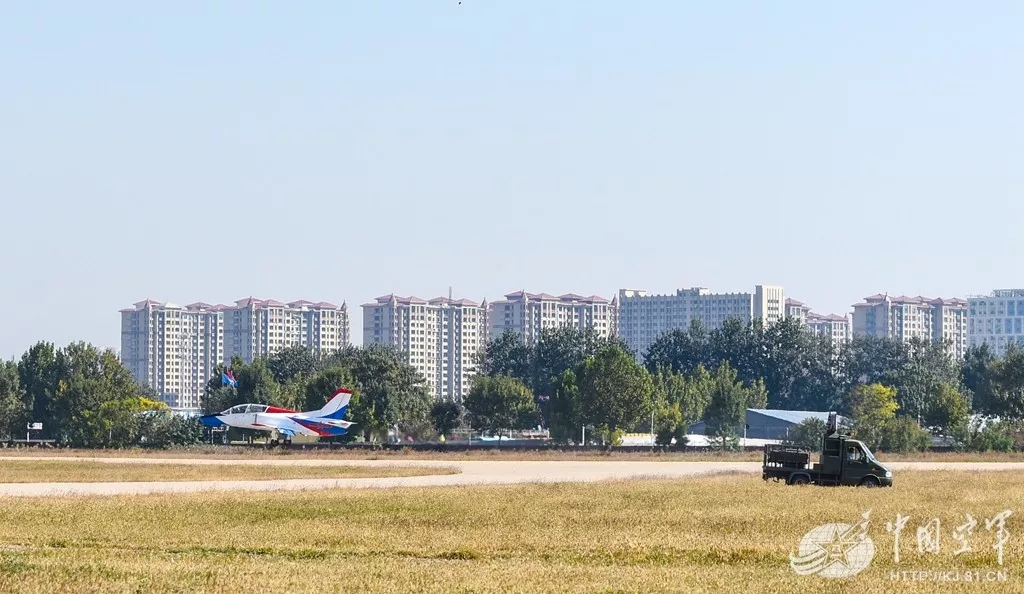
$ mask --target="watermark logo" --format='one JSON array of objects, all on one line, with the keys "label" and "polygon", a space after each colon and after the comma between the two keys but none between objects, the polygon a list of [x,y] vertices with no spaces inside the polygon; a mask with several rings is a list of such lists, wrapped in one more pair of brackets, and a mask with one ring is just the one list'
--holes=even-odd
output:
[{"label": "watermark logo", "polygon": [[843,578],[852,576],[864,570],[871,562],[875,553],[875,547],[867,532],[870,511],[863,513],[861,520],[855,524],[831,523],[815,527],[802,537],[797,553],[790,555],[790,566],[798,575],[810,575],[815,574],[827,578]]},{"label": "watermark logo", "polygon": [[[863,512],[860,521],[854,524],[833,523],[817,526],[805,534],[800,541],[797,552],[790,554],[790,568],[799,575],[817,575],[827,578],[846,578],[858,574],[870,565],[875,555],[875,544],[867,534],[871,511]],[[1010,535],[1005,522],[1012,514],[1012,510],[1006,509],[990,518],[977,519],[969,513],[965,514],[965,521],[956,525],[950,537],[958,545],[952,553],[954,557],[973,551],[981,552],[976,546],[976,530],[990,533],[993,542],[990,547],[999,566],[1003,565],[1005,545]],[[913,571],[893,570],[889,579],[911,581],[1005,581],[1008,576],[1005,571],[982,573],[967,571]],[[916,557],[941,554],[943,540],[941,521],[937,516],[926,521],[916,529]],[[895,521],[885,522],[885,530],[892,538],[893,566],[899,566],[901,561],[901,535],[911,517],[896,513]]]}]

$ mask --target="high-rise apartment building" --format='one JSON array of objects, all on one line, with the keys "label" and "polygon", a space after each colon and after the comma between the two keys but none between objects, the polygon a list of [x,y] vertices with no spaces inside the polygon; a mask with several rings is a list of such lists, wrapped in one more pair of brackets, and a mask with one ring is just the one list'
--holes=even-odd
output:
[{"label": "high-rise apartment building", "polygon": [[167,404],[173,407],[190,409],[199,408],[206,384],[223,358],[224,331],[222,307],[200,303],[183,306],[146,300],[136,303],[133,308],[121,309],[121,360],[139,382],[156,390]]},{"label": "high-rise apartment building", "polygon": [[947,352],[954,357],[962,358],[968,345],[967,301],[962,299],[936,299],[919,296],[913,297],[903,296],[891,297],[885,294],[876,294],[853,306],[853,334],[893,338],[906,341],[915,338],[948,343]]},{"label": "high-rise apartment building", "polygon": [[968,304],[965,299],[955,298],[939,298],[932,300],[933,312],[933,340],[948,341],[947,353],[958,359],[962,359],[965,355],[969,345],[968,326]]},{"label": "high-rise apartment building", "polygon": [[517,333],[529,344],[539,339],[542,329],[565,327],[573,327],[581,330],[592,329],[601,337],[616,336],[617,306],[615,298],[610,300],[594,295],[588,297],[572,294],[556,296],[545,293],[533,294],[523,290],[504,295],[504,300],[492,302],[488,307],[489,329],[489,339],[497,339],[509,330]]},{"label": "high-rise apartment building", "polygon": [[728,318],[736,318],[745,324],[757,318],[769,325],[782,319],[786,313],[786,306],[783,286],[757,285],[753,293],[714,294],[705,288],[680,289],[673,295],[649,295],[644,290],[620,289],[618,296],[618,333],[641,360],[649,347],[664,333],[674,330],[687,330],[693,320],[699,320],[706,329],[719,329]]},{"label": "high-rise apartment building", "polygon": [[817,336],[825,336],[831,338],[834,345],[838,346],[848,341],[852,338],[852,325],[848,316],[840,316],[835,314],[821,315],[810,311],[805,318],[804,323],[808,329]]},{"label": "high-rise apartment building", "polygon": [[349,323],[346,305],[338,306],[323,302],[296,301],[286,305],[272,300],[263,301],[250,298],[236,302],[235,306],[215,305],[199,302],[184,306],[145,300],[121,311],[122,320],[121,359],[138,381],[151,387],[173,408],[199,409],[206,384],[213,376],[218,364],[230,362],[233,356],[239,356],[248,364],[258,357],[266,357],[288,346],[303,345],[318,353],[334,351],[349,344]]},{"label": "high-rise apartment building", "polygon": [[1014,342],[1024,345],[1024,289],[1006,289],[994,291],[986,296],[968,296],[968,346],[979,346],[986,343],[997,356],[1002,357],[1005,353],[1007,345]]},{"label": "high-rise apartment building", "polygon": [[813,312],[809,306],[802,302],[788,298],[785,301],[786,317],[796,319],[808,329],[813,335],[830,337],[837,346],[844,342],[849,341],[852,337],[852,325],[848,316],[841,316],[833,314],[824,315]]},{"label": "high-rise apartment building", "polygon": [[752,309],[750,319],[760,319],[766,324],[770,324],[780,320],[786,315],[785,302],[785,297],[783,287],[779,286],[765,285],[756,285],[752,301]]},{"label": "high-rise apartment building", "polygon": [[404,354],[409,364],[418,370],[425,379],[430,390],[437,398],[459,401],[469,392],[472,378],[476,373],[475,355],[486,345],[486,303],[480,304],[465,299],[457,300],[442,297],[426,300],[415,297],[399,297],[392,294],[376,298],[374,302],[363,304],[363,346],[378,344],[394,347]]},{"label": "high-rise apartment building", "polygon": [[286,304],[271,299],[263,300],[251,298],[236,301],[234,307],[224,307],[224,338],[225,360],[229,361],[236,356],[240,357],[247,363],[251,363],[255,358],[268,356],[287,347],[299,345],[307,347],[317,354],[335,351],[349,344],[350,336],[349,318],[346,303],[339,306],[326,302],[295,301]]},{"label": "high-rise apartment building", "polygon": [[785,308],[786,312],[785,317],[797,318],[801,323],[805,322],[808,316],[811,312],[810,308],[805,303],[789,298],[785,298]]}]

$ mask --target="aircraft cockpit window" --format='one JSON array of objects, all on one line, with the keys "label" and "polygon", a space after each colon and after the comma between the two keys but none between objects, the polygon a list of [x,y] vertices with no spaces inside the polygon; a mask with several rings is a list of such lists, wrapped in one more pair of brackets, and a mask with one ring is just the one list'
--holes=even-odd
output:
[{"label": "aircraft cockpit window", "polygon": [[229,415],[233,414],[258,413],[265,412],[269,405],[261,404],[240,404],[230,408],[222,413],[221,414]]}]

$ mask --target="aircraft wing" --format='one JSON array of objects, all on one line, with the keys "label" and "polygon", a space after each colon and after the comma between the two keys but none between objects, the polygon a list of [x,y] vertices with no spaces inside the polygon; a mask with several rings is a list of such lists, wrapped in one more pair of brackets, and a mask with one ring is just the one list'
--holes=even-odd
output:
[{"label": "aircraft wing", "polygon": [[336,427],[344,428],[346,429],[355,423],[343,420],[338,420],[323,418],[319,418],[314,420],[318,421],[317,422]]},{"label": "aircraft wing", "polygon": [[257,414],[255,424],[267,430],[272,430],[276,429],[279,433],[290,437],[298,434],[312,436],[319,436],[320,434],[293,421],[286,417]]},{"label": "aircraft wing", "polygon": [[336,428],[346,429],[356,423],[338,418],[334,418],[318,416],[314,416],[307,413],[300,413],[289,417],[297,423],[307,427],[312,425],[325,426]]}]

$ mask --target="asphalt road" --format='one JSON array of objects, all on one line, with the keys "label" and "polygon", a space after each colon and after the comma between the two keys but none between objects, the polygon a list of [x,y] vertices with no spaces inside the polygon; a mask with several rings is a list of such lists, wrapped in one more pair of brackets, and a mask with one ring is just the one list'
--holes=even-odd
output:
[{"label": "asphalt road", "polygon": [[[414,460],[406,461],[378,460],[251,460],[36,457],[0,457],[0,462],[7,460],[41,460],[86,461],[121,464],[264,465],[385,467],[389,466],[458,467],[461,474],[403,477],[320,479],[86,483],[0,483],[0,496],[112,495],[212,491],[267,491],[336,488],[375,488],[527,483],[532,482],[587,482],[614,479],[659,478],[679,478],[711,474],[736,473],[760,475],[760,462],[667,462],[645,461],[463,461]],[[1007,470],[1024,470],[1024,463],[938,462],[893,462],[888,464],[897,473],[902,470],[960,470],[973,472]]]}]

